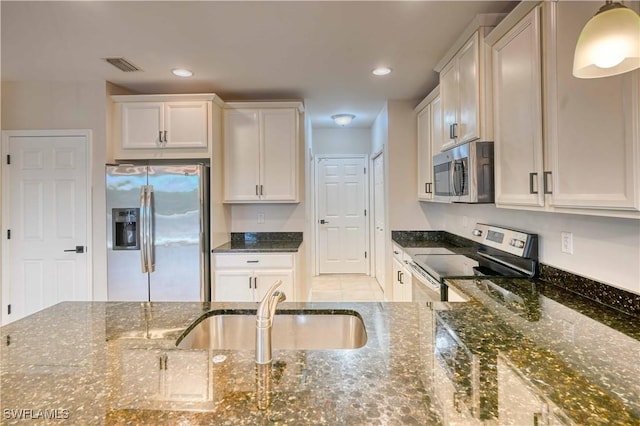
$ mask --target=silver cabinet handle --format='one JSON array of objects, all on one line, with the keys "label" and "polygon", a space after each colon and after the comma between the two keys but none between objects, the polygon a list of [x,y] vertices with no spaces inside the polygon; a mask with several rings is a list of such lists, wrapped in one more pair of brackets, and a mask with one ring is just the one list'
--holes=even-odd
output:
[{"label": "silver cabinet handle", "polygon": [[255,195],[257,196],[259,195],[258,186],[257,184],[255,187]]},{"label": "silver cabinet handle", "polygon": [[453,124],[450,124],[449,127],[449,137],[450,139],[454,139],[453,130]]},{"label": "silver cabinet handle", "polygon": [[249,277],[249,289],[253,288],[252,287],[252,277]]},{"label": "silver cabinet handle", "polygon": [[165,129],[164,134],[164,143],[167,143],[168,141],[167,132]]},{"label": "silver cabinet handle", "polygon": [[454,123],[452,124],[453,128],[453,137],[454,139],[458,138],[457,130],[458,124],[459,123]]},{"label": "silver cabinet handle", "polygon": [[529,184],[530,194],[538,194],[538,190],[534,191],[534,182],[537,177],[537,172],[531,172],[533,173],[529,173]]},{"label": "silver cabinet handle", "polygon": [[259,260],[247,260],[246,263],[251,263],[255,264],[259,263]]},{"label": "silver cabinet handle", "polygon": [[551,194],[554,192],[548,188],[552,185],[548,185],[548,177],[552,175],[552,172],[550,171],[546,171],[543,173],[544,193],[545,194]]},{"label": "silver cabinet handle", "polygon": [[319,224],[328,224],[329,222],[323,219],[322,218],[319,222],[321,223]]},{"label": "silver cabinet handle", "polygon": [[159,142],[161,145],[163,141],[162,138],[162,131],[159,131]]},{"label": "silver cabinet handle", "polygon": [[263,193],[263,185],[260,185],[260,194],[262,197]]}]

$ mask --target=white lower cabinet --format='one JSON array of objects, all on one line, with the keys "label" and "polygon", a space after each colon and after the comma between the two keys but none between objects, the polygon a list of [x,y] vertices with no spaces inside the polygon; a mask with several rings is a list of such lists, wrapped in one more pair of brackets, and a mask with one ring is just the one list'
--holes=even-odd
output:
[{"label": "white lower cabinet", "polygon": [[296,292],[294,287],[295,267],[295,254],[261,254],[257,255],[220,253],[214,255],[214,283],[213,300],[228,302],[257,302],[261,300],[265,293],[276,281],[281,280],[283,284],[278,288],[285,293],[288,301],[296,301]]},{"label": "white lower cabinet", "polygon": [[407,302],[412,300],[412,275],[404,260],[405,253],[394,243],[393,248],[394,257],[393,260],[393,302]]}]

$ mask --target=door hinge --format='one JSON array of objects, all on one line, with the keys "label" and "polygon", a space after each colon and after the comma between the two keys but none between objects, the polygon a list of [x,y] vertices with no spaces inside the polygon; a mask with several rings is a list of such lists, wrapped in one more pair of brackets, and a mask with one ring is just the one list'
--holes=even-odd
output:
[{"label": "door hinge", "polygon": [[365,166],[364,168],[364,174],[366,174],[366,170],[367,170]]},{"label": "door hinge", "polygon": [[364,254],[365,260],[367,257],[367,253],[365,250]]},{"label": "door hinge", "polygon": [[367,211],[365,208],[364,213],[365,218],[367,215]]},{"label": "door hinge", "polygon": [[7,163],[8,165],[11,164],[11,156],[9,155],[7,155]]},{"label": "door hinge", "polygon": [[8,309],[8,315],[12,314],[11,313],[11,304],[9,304],[7,305]]},{"label": "door hinge", "polygon": [[11,239],[11,231],[9,228],[7,231],[7,239]]}]

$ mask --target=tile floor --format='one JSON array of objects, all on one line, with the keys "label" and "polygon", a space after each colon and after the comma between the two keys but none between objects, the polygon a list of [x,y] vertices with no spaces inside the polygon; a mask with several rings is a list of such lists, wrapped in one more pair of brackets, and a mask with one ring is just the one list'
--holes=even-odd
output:
[{"label": "tile floor", "polygon": [[372,302],[383,301],[383,292],[375,278],[367,275],[351,274],[331,274],[312,277],[311,301],[315,302],[332,301],[361,301]]}]

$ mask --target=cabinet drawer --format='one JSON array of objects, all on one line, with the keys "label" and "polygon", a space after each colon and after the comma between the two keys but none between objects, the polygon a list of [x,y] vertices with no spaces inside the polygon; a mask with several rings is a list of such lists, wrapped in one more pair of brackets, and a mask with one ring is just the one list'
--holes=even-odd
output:
[{"label": "cabinet drawer", "polygon": [[252,269],[269,268],[294,268],[293,254],[254,254],[248,253],[246,254],[215,254],[214,257],[215,266],[217,269],[224,268],[248,268]]}]

